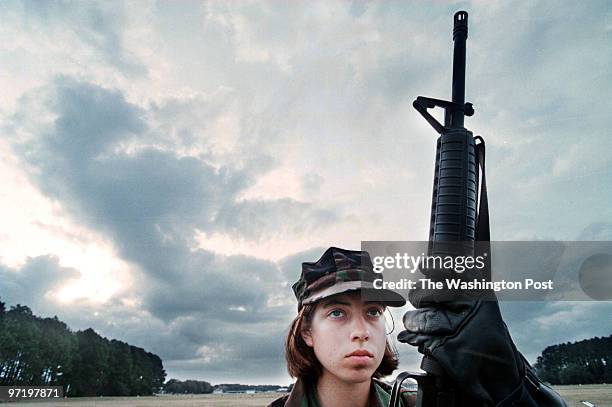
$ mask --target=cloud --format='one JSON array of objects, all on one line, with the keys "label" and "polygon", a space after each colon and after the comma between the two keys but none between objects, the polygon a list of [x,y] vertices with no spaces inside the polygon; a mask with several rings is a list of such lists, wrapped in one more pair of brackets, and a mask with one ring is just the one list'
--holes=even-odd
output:
[{"label": "cloud", "polygon": [[[51,255],[31,259],[20,269],[1,268],[0,299],[10,305],[19,303],[29,305],[38,316],[58,315],[75,330],[93,327],[104,336],[121,339],[161,355],[168,366],[177,366],[173,377],[202,377],[209,380],[229,379],[238,372],[244,372],[245,363],[253,368],[257,365],[274,366],[269,377],[272,382],[283,381],[284,359],[281,350],[291,314],[286,307],[267,307],[265,294],[274,290],[261,286],[261,274],[255,269],[256,260],[237,256],[227,257],[225,267],[247,268],[244,273],[224,280],[222,275],[208,275],[212,280],[204,284],[199,280],[187,280],[191,275],[173,285],[146,287],[147,280],[139,281],[140,290],[115,296],[102,306],[86,299],[77,300],[70,303],[59,303],[54,298],[58,289],[68,281],[79,277],[78,271],[58,266],[58,259]],[[156,307],[142,302],[141,294],[158,303],[161,316],[156,316]],[[204,372],[213,372],[213,377],[203,377]],[[226,305],[233,302],[236,306],[230,309]]]},{"label": "cloud", "polygon": [[101,3],[88,3],[74,4],[59,2],[50,3],[35,1],[24,1],[18,9],[19,16],[28,21],[27,27],[31,35],[35,35],[37,27],[42,26],[54,33],[67,30],[73,42],[80,41],[93,48],[101,62],[110,64],[123,73],[129,75],[141,75],[146,74],[147,68],[124,47],[123,25],[126,21],[124,6],[120,3],[107,4]]},{"label": "cloud", "polygon": [[597,222],[589,225],[584,228],[577,237],[576,240],[583,241],[612,241],[612,224],[608,222]]},{"label": "cloud", "polygon": [[[291,221],[293,233],[302,229],[307,230],[335,219],[335,214],[331,210],[314,208],[309,203],[292,200],[257,200],[235,201],[238,193],[254,182],[251,174],[262,170],[256,168],[258,152],[254,151],[255,160],[244,168],[233,168],[232,164],[221,166],[196,156],[178,156],[175,151],[146,145],[132,151],[121,151],[122,146],[130,142],[140,143],[149,133],[143,117],[148,113],[142,108],[127,102],[120,92],[66,78],[58,78],[52,86],[53,100],[48,107],[56,117],[44,133],[18,145],[20,153],[38,174],[38,181],[47,193],[71,206],[93,225],[107,229],[121,240],[120,236],[129,237],[125,244],[151,244],[150,239],[162,240],[160,234],[170,239],[189,239],[189,230],[176,233],[178,228],[199,227],[205,231],[235,234],[244,229],[244,238],[258,238],[263,233],[271,233]],[[248,219],[256,225],[252,227],[246,223]]]},{"label": "cloud", "polygon": [[[226,206],[220,211],[215,221],[216,226],[226,233],[248,239],[276,233],[291,235],[297,233],[313,233],[324,225],[333,225],[337,219],[337,214],[330,210],[318,209],[307,203],[303,203],[290,199],[279,199],[272,202],[257,200],[244,200],[231,207]],[[291,218],[290,224],[286,221]]]},{"label": "cloud", "polygon": [[[606,191],[593,185],[597,178],[609,179],[609,162],[601,152],[609,148],[610,141],[605,135],[605,107],[591,103],[610,91],[610,82],[602,81],[611,58],[600,51],[606,47],[605,2],[595,2],[567,10],[553,2],[541,2],[527,6],[507,1],[506,3],[474,4],[474,12],[470,14],[471,32],[468,42],[468,97],[475,102],[476,116],[469,121],[474,123],[473,131],[482,133],[488,143],[487,154],[492,211],[496,224],[492,230],[495,239],[518,240],[543,230],[560,239],[571,240],[584,225],[609,217],[609,209],[603,204]],[[563,205],[548,205],[550,201],[563,202]]]},{"label": "cloud", "polygon": [[536,359],[547,346],[561,343],[586,339],[596,336],[606,336],[610,334],[609,325],[601,323],[609,318],[611,302],[597,302],[586,301],[582,302],[559,301],[557,302],[506,302],[501,304],[502,314],[508,326],[512,336],[518,348],[531,363],[535,363]]},{"label": "cloud", "polygon": [[[293,234],[313,232],[334,222],[336,217],[332,210],[319,209],[308,203],[291,199],[269,200],[236,200],[237,195],[254,181],[247,169],[213,165],[200,157],[178,155],[172,150],[147,146],[125,151],[126,142],[139,144],[149,130],[144,118],[151,114],[146,108],[129,103],[120,92],[61,76],[40,94],[50,96],[45,102],[50,119],[47,123],[31,124],[38,119],[18,112],[15,123],[25,137],[16,140],[16,149],[27,164],[32,178],[48,196],[63,203],[74,217],[109,237],[122,259],[136,266],[131,293],[120,293],[115,297],[116,309],[102,314],[114,324],[100,324],[101,316],[84,321],[67,311],[62,314],[75,319],[77,326],[90,322],[104,334],[119,333],[126,323],[118,321],[119,315],[138,315],[161,332],[167,342],[161,343],[126,328],[123,332],[161,352],[163,357],[187,359],[204,346],[220,350],[233,357],[265,357],[275,355],[264,335],[281,337],[278,327],[288,323],[288,306],[272,302],[274,293],[284,288],[281,273],[275,263],[247,256],[224,256],[202,248],[193,248],[195,228],[210,232],[255,239],[270,233]],[[132,297],[141,307],[132,310],[121,302]],[[20,111],[27,112],[31,98],[25,98]],[[184,345],[184,351],[171,350],[180,343]],[[92,304],[82,303],[79,307],[92,309]],[[29,135],[27,128],[41,131]],[[40,307],[47,311],[53,307]]]},{"label": "cloud", "polygon": [[28,306],[35,310],[44,310],[46,301],[52,300],[62,286],[80,277],[80,273],[76,270],[60,266],[58,257],[51,255],[46,255],[33,258],[28,258],[25,264],[15,270],[0,264],[0,293],[3,301],[10,305],[14,305],[18,303]]}]

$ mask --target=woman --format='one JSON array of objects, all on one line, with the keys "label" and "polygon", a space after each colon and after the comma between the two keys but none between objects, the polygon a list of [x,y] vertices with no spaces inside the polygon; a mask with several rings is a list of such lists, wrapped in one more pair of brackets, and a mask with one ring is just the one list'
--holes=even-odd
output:
[{"label": "woman", "polygon": [[[386,338],[384,312],[387,306],[403,306],[406,302],[401,295],[389,290],[374,289],[372,282],[381,276],[373,271],[372,262],[367,252],[346,250],[333,247],[328,249],[318,261],[313,263],[303,263],[301,278],[292,286],[298,302],[298,314],[292,323],[286,341],[286,355],[288,371],[297,381],[291,393],[274,401],[270,406],[301,407],[381,407],[389,405],[390,387],[377,379],[392,373],[398,367],[398,359]],[[403,406],[413,405],[413,400],[403,395]]]}]

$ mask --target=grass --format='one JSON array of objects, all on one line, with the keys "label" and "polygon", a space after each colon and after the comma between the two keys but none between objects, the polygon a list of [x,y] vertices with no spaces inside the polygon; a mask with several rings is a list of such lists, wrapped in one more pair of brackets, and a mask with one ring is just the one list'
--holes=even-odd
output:
[{"label": "grass", "polygon": [[[255,394],[217,394],[185,396],[173,395],[168,395],[153,397],[109,397],[64,399],[56,401],[34,401],[25,403],[38,406],[61,407],[108,407],[112,406],[123,407],[152,407],[156,406],[169,407],[194,407],[198,406],[231,407],[244,407],[265,406],[282,394],[279,393],[259,393]],[[594,404],[598,407],[612,407],[612,384],[604,385],[581,385],[553,386],[568,403],[570,407],[585,407],[580,401],[585,400]]]},{"label": "grass", "polygon": [[169,395],[146,397],[98,397],[72,398],[57,400],[39,400],[27,402],[19,402],[19,404],[29,404],[37,406],[62,407],[151,407],[159,406],[168,407],[209,407],[246,407],[265,406],[278,397],[283,393],[257,393],[255,394],[218,394],[196,395]]},{"label": "grass", "polygon": [[555,390],[567,401],[570,407],[580,406],[581,407],[585,407],[580,401],[588,401],[594,404],[598,407],[612,407],[612,384],[603,384],[601,385],[576,385],[554,386]]}]

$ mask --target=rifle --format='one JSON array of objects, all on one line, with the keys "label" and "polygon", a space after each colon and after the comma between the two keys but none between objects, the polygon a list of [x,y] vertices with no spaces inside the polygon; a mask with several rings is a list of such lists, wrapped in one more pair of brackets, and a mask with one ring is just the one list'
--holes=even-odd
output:
[{"label": "rifle", "polygon": [[[441,136],[437,139],[428,249],[428,255],[457,254],[458,249],[463,253],[474,255],[476,241],[490,242],[488,211],[488,205],[484,172],[484,141],[481,136],[474,137],[472,133],[464,127],[464,117],[474,115],[473,104],[465,102],[465,84],[466,42],[468,35],[468,14],[464,11],[458,11],[454,16],[453,40],[454,44],[452,86],[452,100],[448,101],[420,96],[413,102],[413,106]],[[394,384],[389,407],[399,406],[401,383],[410,377],[418,382],[417,407],[455,407],[467,405],[461,398],[461,392],[453,384],[432,356],[424,355],[420,368],[427,373],[404,372],[399,374]],[[445,111],[444,124],[439,123],[427,110],[440,106]],[[477,212],[479,190],[479,167],[482,177],[479,208]],[[484,277],[490,279],[490,258],[489,256]]]}]

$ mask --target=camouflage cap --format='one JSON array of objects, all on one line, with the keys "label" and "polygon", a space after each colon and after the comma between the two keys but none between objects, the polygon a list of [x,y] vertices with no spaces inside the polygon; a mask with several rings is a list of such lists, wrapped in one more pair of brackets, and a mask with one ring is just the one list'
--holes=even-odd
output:
[{"label": "camouflage cap", "polygon": [[382,302],[389,306],[403,306],[407,302],[400,294],[391,290],[375,288],[373,282],[378,279],[382,279],[382,274],[374,272],[372,263],[369,253],[365,251],[353,251],[330,246],[317,262],[302,262],[302,272],[300,278],[292,287],[298,302],[298,311],[303,305],[313,303],[327,297],[345,292],[360,290],[365,300]]}]

